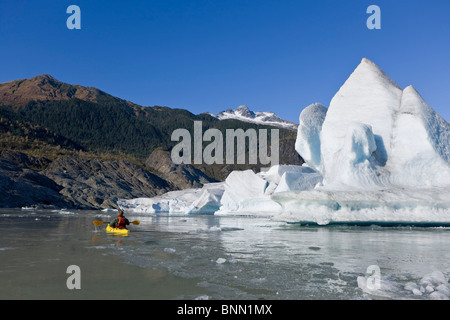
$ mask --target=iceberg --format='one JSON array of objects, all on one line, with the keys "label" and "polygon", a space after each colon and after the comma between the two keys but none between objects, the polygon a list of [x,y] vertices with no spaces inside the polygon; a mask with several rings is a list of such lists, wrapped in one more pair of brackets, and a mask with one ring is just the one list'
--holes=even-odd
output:
[{"label": "iceberg", "polygon": [[118,206],[122,209],[128,212],[139,213],[159,213],[182,214],[211,214],[218,210],[220,206],[220,200],[222,197],[224,191],[223,182],[205,184],[202,188],[185,189],[183,190],[171,191],[156,197],[148,198],[122,199],[118,199]]},{"label": "iceberg", "polygon": [[[274,194],[271,199],[283,205],[282,214],[278,218],[294,221],[311,222],[322,224],[346,222],[403,223],[450,223],[450,125],[432,109],[411,85],[403,90],[377,66],[367,59],[363,59],[359,65],[332,99],[328,110],[317,118],[314,138],[303,132],[312,132],[312,127],[300,121],[296,144],[298,153],[305,152],[304,162],[316,169],[323,177],[322,183],[313,189],[299,192],[288,191]],[[300,116],[305,112],[309,116],[312,110],[305,108]]]},{"label": "iceberg", "polygon": [[294,222],[319,224],[346,223],[400,223],[433,225],[450,224],[450,125],[428,105],[412,85],[402,89],[374,63],[364,58],[332,99],[328,108],[318,103],[306,107],[300,114],[295,148],[305,161],[303,166],[277,165],[264,172],[255,173],[250,170],[232,172],[224,182],[204,185],[202,189],[191,189],[171,192],[151,199],[119,200],[119,207],[141,212],[163,212],[270,215],[275,219]]},{"label": "iceberg", "polygon": [[283,173],[277,186],[274,190],[273,194],[291,191],[304,191],[313,189],[322,183],[322,176],[317,172],[311,168],[307,166],[296,166],[298,170],[287,171]]},{"label": "iceberg", "polygon": [[224,191],[221,201],[221,205],[219,213],[223,214],[230,213],[246,213],[249,211],[278,211],[281,209],[280,205],[270,199],[265,193],[266,189],[269,185],[269,181],[265,180],[261,176],[256,174],[251,170],[247,170],[243,171],[232,171],[225,180]]},{"label": "iceberg", "polygon": [[224,192],[221,201],[221,206],[217,214],[247,214],[272,215],[281,212],[282,207],[270,197],[274,194],[288,190],[303,190],[308,187],[312,189],[323,178],[314,170],[307,167],[292,165],[274,165],[267,171],[255,173],[251,170],[239,171],[234,171],[226,178],[224,186]]},{"label": "iceberg", "polygon": [[[372,62],[365,57],[332,99],[325,118],[320,135],[321,143],[321,154],[322,164],[319,171],[324,175],[325,182],[334,183],[340,181],[333,178],[339,178],[339,166],[342,162],[336,159],[345,160],[346,153],[342,148],[345,141],[352,138],[348,133],[348,127],[359,123],[370,127],[375,140],[376,149],[372,154],[371,164],[377,168],[384,166],[391,151],[391,139],[397,111],[400,105],[402,94],[400,87]],[[357,186],[359,182],[363,182],[362,187],[366,186],[365,181],[349,180],[349,186]],[[367,177],[360,176],[361,180],[366,180]],[[355,150],[363,153],[363,150]],[[371,174],[370,170],[366,173]],[[376,184],[377,180],[372,182]]]},{"label": "iceberg", "polygon": [[128,212],[156,214],[160,213],[179,214],[216,214],[225,215],[229,214],[252,215],[261,215],[268,216],[281,212],[281,205],[271,199],[272,195],[278,192],[311,189],[322,180],[321,175],[311,168],[306,166],[286,165],[274,165],[268,171],[255,173],[251,170],[231,172],[224,182],[206,184],[201,188],[197,188],[173,191],[151,198],[119,199],[118,204],[120,208]]},{"label": "iceberg", "polygon": [[[448,123],[429,106],[412,86],[402,89],[377,66],[372,62],[364,58],[360,64],[332,99],[321,126],[320,141],[316,139],[309,141],[298,133],[296,144],[305,143],[310,150],[316,150],[316,154],[304,158],[305,162],[317,169],[324,176],[324,185],[344,186],[353,189],[436,186],[444,187],[450,185],[450,132]],[[309,160],[320,157],[320,167],[316,161]],[[299,132],[303,130],[300,123]]]}]

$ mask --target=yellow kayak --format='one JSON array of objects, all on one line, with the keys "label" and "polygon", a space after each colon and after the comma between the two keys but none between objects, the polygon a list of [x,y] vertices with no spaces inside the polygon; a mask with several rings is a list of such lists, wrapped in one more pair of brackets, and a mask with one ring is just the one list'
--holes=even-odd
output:
[{"label": "yellow kayak", "polygon": [[106,232],[111,233],[123,235],[128,235],[129,231],[131,230],[127,229],[112,228],[109,224],[106,229]]}]

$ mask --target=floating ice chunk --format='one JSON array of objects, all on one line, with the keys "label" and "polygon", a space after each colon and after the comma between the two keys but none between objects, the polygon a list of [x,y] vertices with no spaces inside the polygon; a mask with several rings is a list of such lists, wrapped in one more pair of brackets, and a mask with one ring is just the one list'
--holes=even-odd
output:
[{"label": "floating ice chunk", "polygon": [[185,214],[198,213],[211,214],[218,210],[220,206],[220,200],[224,191],[224,183],[212,183],[206,184],[201,188],[197,189],[188,189],[177,191],[172,191],[156,197],[150,198],[138,198],[129,200],[119,199],[118,204],[121,208],[130,212],[145,213],[160,213],[164,212],[171,213],[181,213]]},{"label": "floating ice chunk", "polygon": [[216,261],[217,264],[222,264],[226,262],[226,259],[224,258],[218,258]]},{"label": "floating ice chunk", "polygon": [[426,275],[420,279],[419,284],[412,282],[406,283],[404,289],[412,292],[414,295],[419,296],[426,295],[424,296],[433,299],[442,300],[446,300],[450,299],[450,286],[446,277],[441,271],[434,271]]},{"label": "floating ice chunk", "polygon": [[217,226],[213,226],[205,228],[200,228],[195,231],[197,232],[218,232],[222,231],[222,228],[221,228]]},{"label": "floating ice chunk", "polygon": [[404,287],[405,290],[410,291],[417,290],[415,289],[419,290],[419,286],[414,282],[410,281],[411,282],[407,282]]},{"label": "floating ice chunk", "polygon": [[264,277],[260,277],[262,278],[255,278],[250,280],[250,282],[260,284],[266,282],[267,279]]},{"label": "floating ice chunk", "polygon": [[419,289],[415,288],[412,290],[412,291],[414,295],[419,296],[423,295],[422,294],[422,293]]},{"label": "floating ice chunk", "polygon": [[128,212],[143,213],[159,213],[163,212],[172,213],[188,213],[190,205],[198,198],[201,189],[187,189],[180,191],[173,191],[151,198],[137,198],[128,200],[122,199],[117,200],[120,208]]},{"label": "floating ice chunk", "polygon": [[442,284],[436,287],[436,291],[440,293],[445,295],[448,298],[446,299],[450,299],[450,288],[448,284]]},{"label": "floating ice chunk", "polygon": [[448,281],[444,274],[440,271],[433,271],[433,272],[426,275],[420,280],[420,285],[425,286],[429,285],[433,287],[436,287],[442,284],[446,284],[449,282]]},{"label": "floating ice chunk", "polygon": [[380,285],[377,289],[371,286],[368,278],[362,276],[357,278],[358,287],[363,290],[363,292],[376,296],[383,296],[391,298],[404,297],[404,291],[409,292],[415,296],[415,298],[428,299],[446,300],[450,299],[450,286],[447,282],[448,280],[442,272],[438,271],[434,271],[433,273],[427,274],[417,283],[410,281],[402,286],[390,277],[382,277],[380,280]]},{"label": "floating ice chunk", "polygon": [[69,211],[67,211],[64,209],[61,210],[57,212],[60,214],[65,215],[76,215],[77,213]]},{"label": "floating ice chunk", "polygon": [[450,297],[441,292],[437,291],[433,292],[428,296],[432,299],[435,300],[449,300],[450,298]]},{"label": "floating ice chunk", "polygon": [[430,293],[434,291],[435,291],[433,287],[431,285],[427,285],[425,289],[426,292]]},{"label": "floating ice chunk", "polygon": [[[390,299],[395,298],[400,294],[405,287],[399,284],[387,277],[380,277],[378,285],[372,277],[358,276],[357,281],[358,286],[363,292],[374,296],[390,298]],[[415,292],[420,292],[420,290],[416,287],[411,290]]]}]

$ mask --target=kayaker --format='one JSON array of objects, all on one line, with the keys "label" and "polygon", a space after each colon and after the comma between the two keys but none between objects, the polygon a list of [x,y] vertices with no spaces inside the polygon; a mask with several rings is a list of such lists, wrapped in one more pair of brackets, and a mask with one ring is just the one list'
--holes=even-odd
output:
[{"label": "kayaker", "polygon": [[124,217],[124,213],[123,210],[119,210],[118,212],[118,216],[110,223],[110,226],[113,228],[126,229],[126,225],[129,225],[130,223],[128,219]]}]

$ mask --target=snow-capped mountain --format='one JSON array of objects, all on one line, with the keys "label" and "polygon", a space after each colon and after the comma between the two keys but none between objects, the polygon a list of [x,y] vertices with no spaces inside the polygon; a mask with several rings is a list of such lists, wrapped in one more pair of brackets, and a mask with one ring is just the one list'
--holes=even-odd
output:
[{"label": "snow-capped mountain", "polygon": [[251,111],[246,105],[242,105],[237,108],[233,110],[229,109],[225,111],[220,112],[216,115],[209,113],[212,116],[220,120],[231,119],[235,119],[247,122],[275,126],[287,129],[293,130],[297,130],[298,125],[292,122],[283,119],[278,116],[272,112],[267,112]]}]

